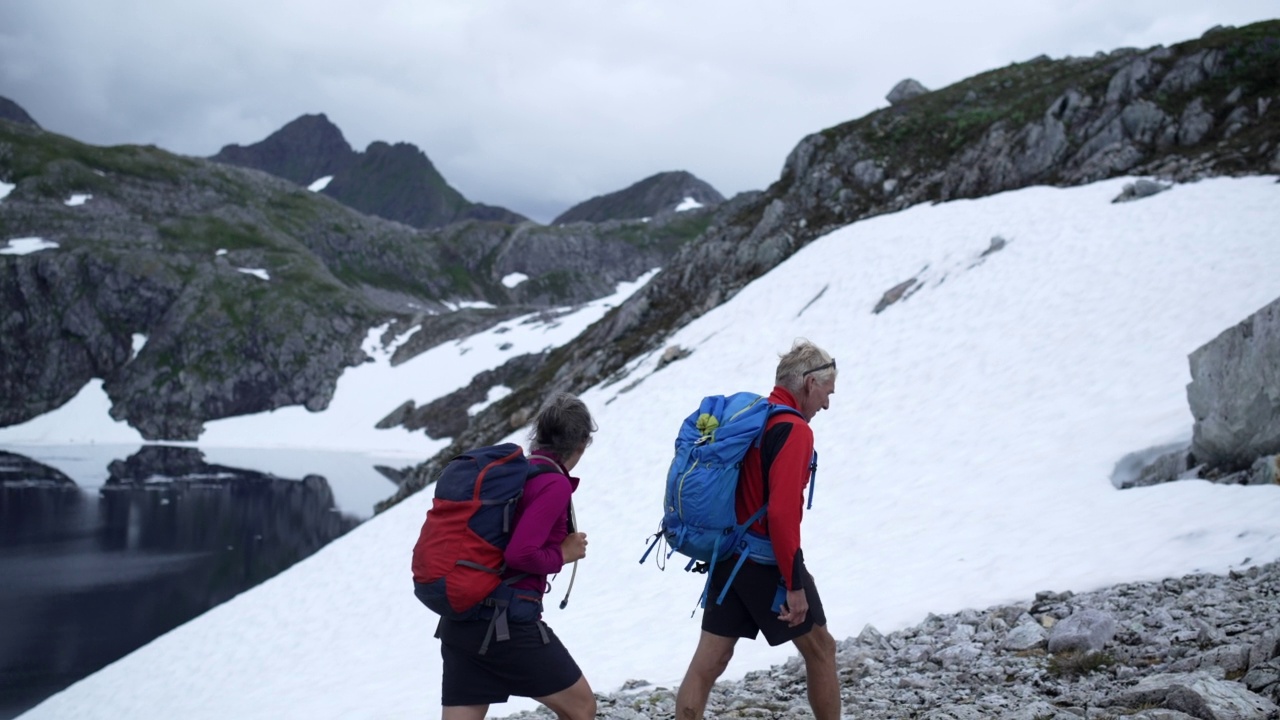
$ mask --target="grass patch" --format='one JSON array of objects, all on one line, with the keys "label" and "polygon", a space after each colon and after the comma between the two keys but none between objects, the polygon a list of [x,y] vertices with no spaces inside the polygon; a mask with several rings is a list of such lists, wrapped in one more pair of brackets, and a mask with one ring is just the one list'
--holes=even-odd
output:
[{"label": "grass patch", "polygon": [[1059,677],[1078,677],[1100,671],[1105,668],[1116,664],[1115,658],[1107,652],[1064,651],[1050,656],[1047,669],[1050,674]]}]

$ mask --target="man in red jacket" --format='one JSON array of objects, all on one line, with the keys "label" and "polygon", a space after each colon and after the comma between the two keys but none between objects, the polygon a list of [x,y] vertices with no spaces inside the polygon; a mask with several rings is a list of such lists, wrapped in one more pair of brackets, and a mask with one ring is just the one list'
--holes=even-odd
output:
[{"label": "man in red jacket", "polygon": [[816,720],[838,720],[842,711],[835,659],[836,643],[826,627],[826,617],[812,576],[805,568],[800,536],[804,490],[810,479],[814,442],[809,423],[820,410],[828,409],[830,396],[835,392],[836,362],[827,352],[808,341],[800,338],[779,362],[769,403],[791,406],[804,417],[780,412],[768,420],[760,445],[749,450],[743,462],[736,498],[737,521],[744,522],[767,502],[767,514],[750,529],[769,538],[778,564],[768,565],[747,560],[734,578],[722,603],[715,603],[735,562],[718,562],[707,592],[700,640],[677,696],[678,720],[702,719],[711,688],[728,665],[738,638],[753,638],[762,632],[771,646],[793,641],[805,661],[810,704]]}]

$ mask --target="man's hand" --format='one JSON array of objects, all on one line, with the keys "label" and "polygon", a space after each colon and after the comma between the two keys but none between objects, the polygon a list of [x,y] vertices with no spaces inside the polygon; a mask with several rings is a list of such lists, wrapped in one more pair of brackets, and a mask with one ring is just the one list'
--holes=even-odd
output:
[{"label": "man's hand", "polygon": [[587,540],[585,533],[571,533],[565,537],[561,544],[561,548],[564,564],[568,564],[577,560],[585,557],[586,553]]},{"label": "man's hand", "polygon": [[785,601],[778,619],[787,623],[791,627],[797,626],[805,621],[809,607],[804,589],[787,591]]}]

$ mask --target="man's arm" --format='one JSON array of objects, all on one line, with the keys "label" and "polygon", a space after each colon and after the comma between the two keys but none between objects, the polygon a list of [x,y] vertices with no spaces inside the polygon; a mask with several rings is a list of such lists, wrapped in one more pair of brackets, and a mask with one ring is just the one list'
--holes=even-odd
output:
[{"label": "man's arm", "polygon": [[767,468],[768,507],[767,514],[769,535],[781,574],[789,592],[804,589],[806,575],[801,546],[800,525],[803,513],[804,490],[809,481],[813,447],[812,431],[806,423],[782,417],[766,434],[762,455],[773,457]]}]

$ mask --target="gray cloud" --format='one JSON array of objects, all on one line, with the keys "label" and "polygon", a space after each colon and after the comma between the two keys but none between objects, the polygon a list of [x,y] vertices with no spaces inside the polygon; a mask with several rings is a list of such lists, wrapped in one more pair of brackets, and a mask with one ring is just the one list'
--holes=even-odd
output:
[{"label": "gray cloud", "polygon": [[1239,25],[1276,16],[1274,0],[1106,0],[990,0],[981,4],[911,0],[876,4],[805,0],[785,4],[732,1],[444,0],[389,2],[198,0],[162,4],[147,0],[6,0],[0,4],[0,94],[16,101],[48,129],[96,144],[141,143],[192,155],[209,156],[228,143],[254,143],[302,113],[325,112],[358,150],[375,140],[412,142],[424,150],[450,182],[472,200],[502,205],[544,221],[581,199],[618,189],[660,170],[688,169],[728,194],[765,187],[777,177],[786,155],[803,136],[884,106],[884,94],[908,75],[935,89],[989,69],[1043,54],[1058,57],[1184,41],[1217,24]]}]

